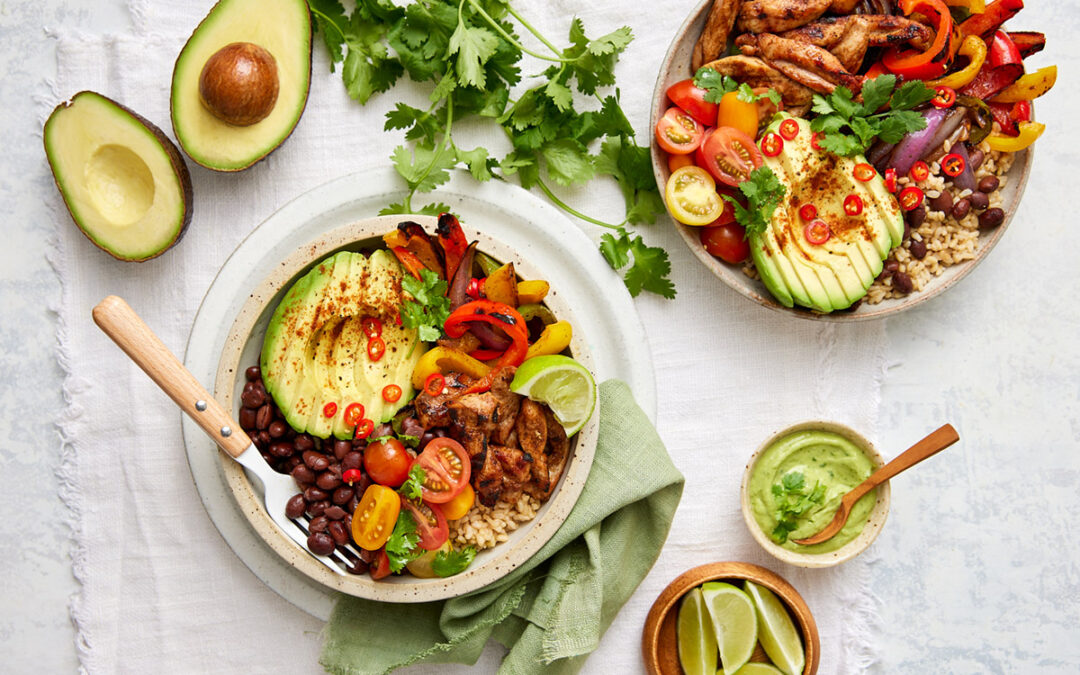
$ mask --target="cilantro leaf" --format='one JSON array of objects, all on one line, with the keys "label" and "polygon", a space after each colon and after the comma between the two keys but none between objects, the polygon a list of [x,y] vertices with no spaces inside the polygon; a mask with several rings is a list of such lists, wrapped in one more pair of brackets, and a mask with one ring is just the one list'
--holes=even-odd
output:
[{"label": "cilantro leaf", "polygon": [[772,532],[773,539],[779,543],[784,543],[790,533],[798,528],[800,518],[805,514],[815,505],[823,503],[826,491],[825,486],[819,482],[807,493],[804,473],[797,471],[790,471],[781,476],[781,482],[773,485],[771,491],[776,499],[776,510],[775,515],[777,523]]},{"label": "cilantro leaf", "polygon": [[922,80],[910,80],[903,83],[893,94],[890,100],[890,108],[895,111],[907,111],[919,105],[929,102],[936,94],[936,90],[927,86]]},{"label": "cilantro leaf", "polygon": [[735,91],[739,88],[739,83],[730,76],[723,75],[711,67],[705,66],[698,70],[693,79],[695,86],[706,90],[704,97],[707,102],[718,103],[724,94]]},{"label": "cilantro leaf", "polygon": [[455,575],[465,570],[471,564],[475,557],[477,552],[474,547],[470,546],[464,549],[447,551],[439,551],[432,562],[432,569],[438,577],[447,577]]},{"label": "cilantro leaf", "polygon": [[422,498],[422,489],[426,476],[425,470],[418,464],[414,464],[410,469],[408,473],[408,477],[397,491],[407,499],[417,500]]},{"label": "cilantro leaf", "polygon": [[489,157],[487,149],[482,147],[477,147],[471,150],[462,150],[459,148],[455,148],[458,160],[466,165],[473,176],[477,181],[484,182],[490,180],[493,176],[489,162]]},{"label": "cilantro leaf", "polygon": [[676,292],[673,284],[668,277],[671,268],[667,253],[661,248],[647,246],[640,235],[632,237],[624,228],[617,228],[617,235],[608,233],[601,237],[600,252],[612,268],[618,271],[625,269],[624,282],[631,295],[635,297],[645,290],[655,293],[669,299],[674,298]]},{"label": "cilantro leaf", "polygon": [[870,115],[876,113],[884,104],[888,102],[895,86],[896,76],[889,74],[885,74],[875,78],[865,80],[861,90],[862,101],[861,110],[862,115]]},{"label": "cilantro leaf", "polygon": [[764,165],[752,171],[748,179],[739,184],[739,189],[747,200],[747,206],[743,207],[738,201],[727,195],[722,196],[733,204],[736,220],[749,232],[761,232],[767,228],[774,212],[780,201],[786,193],[787,189],[770,168]]},{"label": "cilantro leaf", "polygon": [[[812,109],[820,115],[811,122],[812,130],[826,134],[819,144],[826,150],[845,157],[865,152],[877,138],[889,143],[898,143],[906,134],[926,128],[925,117],[910,109],[929,101],[936,93],[919,80],[908,81],[894,89],[897,78],[889,73],[865,81],[861,89],[862,103],[853,100],[851,91],[844,87],[838,87],[828,96],[814,95]],[[876,112],[887,104],[888,108],[881,112]]]},{"label": "cilantro leaf", "polygon": [[430,270],[424,269],[420,271],[422,279],[418,280],[408,274],[402,277],[402,289],[414,298],[404,302],[401,309],[402,324],[405,328],[418,329],[420,340],[430,342],[439,339],[443,334],[442,327],[450,313],[450,300],[445,296],[448,286],[447,282]]},{"label": "cilantro leaf", "polygon": [[309,5],[317,28],[322,35],[331,57],[331,72],[333,72],[335,65],[343,60],[343,49],[345,41],[344,28],[348,23],[344,8],[338,0],[310,0]]},{"label": "cilantro leaf", "polygon": [[540,151],[546,162],[547,173],[560,185],[567,185],[586,182],[595,175],[595,168],[591,160],[586,147],[579,142],[572,139],[562,139],[546,144]]},{"label": "cilantro leaf", "polygon": [[459,12],[457,26],[448,43],[448,55],[457,54],[457,72],[460,83],[482,89],[486,83],[486,73],[483,66],[495,53],[498,41],[494,33],[484,28],[466,25],[463,15]]},{"label": "cilantro leaf", "polygon": [[414,144],[412,153],[404,146],[397,146],[392,153],[392,158],[396,170],[404,178],[411,189],[421,192],[430,191],[449,180],[450,176],[448,170],[457,163],[456,153],[444,151],[425,142]]},{"label": "cilantro leaf", "polygon": [[588,52],[598,56],[616,53],[625,49],[633,39],[632,31],[629,27],[623,26],[608,34],[598,38],[589,41],[586,46]]},{"label": "cilantro leaf", "polygon": [[423,553],[423,549],[418,546],[420,538],[415,520],[408,510],[403,509],[400,513],[390,536],[385,545],[385,549],[389,562],[391,572],[398,573],[404,569],[407,563],[417,558]]}]

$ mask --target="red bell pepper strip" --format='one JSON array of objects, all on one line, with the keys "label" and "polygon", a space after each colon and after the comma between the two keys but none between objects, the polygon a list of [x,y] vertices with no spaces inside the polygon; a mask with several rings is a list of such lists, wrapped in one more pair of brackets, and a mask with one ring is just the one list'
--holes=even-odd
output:
[{"label": "red bell pepper strip", "polygon": [[454,338],[461,337],[468,329],[467,322],[480,321],[494,325],[502,329],[512,341],[511,345],[502,353],[488,374],[468,387],[464,393],[476,393],[489,390],[494,381],[498,370],[504,367],[521,365],[528,350],[528,334],[525,320],[516,310],[508,305],[484,299],[467,303],[452,312],[444,324],[444,331],[448,337]]},{"label": "red bell pepper strip", "polygon": [[935,32],[935,39],[926,50],[921,52],[911,49],[892,48],[885,53],[882,62],[887,70],[906,79],[921,79],[926,80],[941,77],[948,69],[959,45],[953,30],[954,22],[948,7],[940,0],[900,0],[898,6],[906,16],[916,12],[925,16],[933,25]]},{"label": "red bell pepper strip", "polygon": [[504,352],[496,350],[480,348],[469,353],[469,356],[480,361],[489,361],[497,358],[503,354]]},{"label": "red bell pepper strip", "polygon": [[959,25],[962,35],[975,35],[986,38],[996,31],[1007,21],[1017,14],[1024,7],[1023,0],[997,0],[986,6],[986,11],[980,14],[975,14]]},{"label": "red bell pepper strip", "polygon": [[1017,122],[1028,122],[1032,121],[1032,105],[1030,101],[1020,101],[1013,104],[1011,115]]},{"label": "red bell pepper strip", "polygon": [[1002,134],[1009,136],[1018,136],[1017,120],[1013,118],[1012,113],[1014,105],[1010,103],[992,103],[988,103],[994,120],[1000,126]]},{"label": "red bell pepper strip", "polygon": [[424,263],[414,254],[403,247],[395,247],[391,249],[395,256],[401,264],[411,275],[417,279],[421,279],[421,270],[426,269]]},{"label": "red bell pepper strip", "polygon": [[995,68],[984,67],[969,84],[965,85],[957,94],[964,95],[986,100],[994,96],[1015,82],[1023,75],[1024,69],[1021,63],[1001,65]]},{"label": "red bell pepper strip", "polygon": [[1008,34],[1018,49],[1022,59],[1040,51],[1045,47],[1046,39],[1044,33],[1030,31],[1016,32],[1010,31]]},{"label": "red bell pepper strip", "polygon": [[452,280],[469,244],[467,239],[456,217],[449,213],[443,213],[439,215],[436,233],[438,241],[443,251],[445,261],[447,278]]},{"label": "red bell pepper strip", "polygon": [[988,61],[991,67],[995,67],[1015,63],[1022,63],[1022,58],[1020,52],[1017,46],[1005,31],[999,30],[995,32],[990,45]]}]

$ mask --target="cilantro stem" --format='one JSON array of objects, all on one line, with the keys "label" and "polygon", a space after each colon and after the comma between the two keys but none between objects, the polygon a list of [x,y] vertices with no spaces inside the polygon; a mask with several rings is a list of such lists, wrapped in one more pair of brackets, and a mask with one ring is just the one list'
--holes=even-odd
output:
[{"label": "cilantro stem", "polygon": [[[438,163],[449,142],[449,145],[453,145],[451,135],[453,120],[453,95],[446,97],[447,114],[445,130],[438,147],[433,154],[431,161],[419,177],[414,183],[410,183],[410,190],[403,201],[403,205],[408,213],[412,211],[411,198],[416,192],[417,188],[430,174],[433,169]],[[443,77],[450,77],[449,72]]]},{"label": "cilantro stem", "polygon": [[574,216],[589,223],[610,229],[619,229],[624,225],[626,221],[617,225],[604,222],[596,219],[584,214],[570,206],[557,197],[543,181],[537,178],[536,184],[547,197],[560,208]]},{"label": "cilantro stem", "polygon": [[[471,7],[497,32],[507,41],[522,52],[541,60],[562,63],[575,62],[577,58],[552,57],[536,52],[526,47],[511,35],[474,0],[468,0]],[[557,49],[515,12],[512,7],[506,6],[510,13],[528,30],[542,42],[557,54],[561,53]],[[461,9],[459,6],[459,16]]]},{"label": "cilantro stem", "polygon": [[[521,15],[507,2],[506,7],[509,14],[513,16],[522,26],[532,34],[546,46],[555,54],[561,57],[562,52],[541,34]],[[562,58],[561,61],[575,60]],[[475,4],[475,0],[469,0],[472,2]]]},{"label": "cilantro stem", "polygon": [[330,17],[316,9],[312,7],[309,7],[311,13],[322,19],[326,23],[334,27],[335,31],[347,42],[348,40],[342,29]]}]

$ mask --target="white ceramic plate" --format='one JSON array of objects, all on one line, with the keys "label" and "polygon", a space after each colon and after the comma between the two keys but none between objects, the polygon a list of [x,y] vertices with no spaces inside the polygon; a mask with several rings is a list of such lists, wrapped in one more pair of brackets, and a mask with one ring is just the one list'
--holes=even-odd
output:
[{"label": "white ceramic plate", "polygon": [[[630,384],[642,409],[654,420],[656,407],[655,380],[644,332],[630,298],[619,277],[609,269],[593,243],[555,208],[521,188],[500,182],[478,184],[467,174],[456,172],[451,180],[431,196],[461,215],[465,225],[485,233],[518,250],[528,250],[530,259],[573,308],[593,358],[597,381],[619,377]],[[402,197],[402,184],[391,168],[342,177],[295,199],[254,230],[229,257],[211,286],[195,318],[185,355],[185,365],[205,384],[213,383],[231,326],[252,293],[275,266],[303,245],[338,227],[373,216],[381,207]],[[336,592],[294,569],[259,537],[240,509],[226,480],[216,447],[185,416],[182,426],[190,468],[198,491],[210,517],[234,552],[263,582],[298,607],[319,618],[328,618]]]}]

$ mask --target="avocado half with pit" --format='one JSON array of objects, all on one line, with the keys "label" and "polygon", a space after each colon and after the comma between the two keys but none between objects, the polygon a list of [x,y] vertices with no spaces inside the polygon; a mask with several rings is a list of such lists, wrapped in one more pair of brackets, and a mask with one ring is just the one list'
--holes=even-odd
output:
[{"label": "avocado half with pit", "polygon": [[171,113],[175,135],[184,151],[198,164],[216,171],[239,171],[252,165],[277,148],[292,132],[306,107],[311,73],[312,28],[309,8],[305,0],[220,0],[194,31],[177,58],[172,78]]},{"label": "avocado half with pit", "polygon": [[56,107],[45,124],[43,136],[45,151],[56,183],[75,224],[97,246],[120,260],[141,261],[156,257],[178,242],[192,219],[192,188],[188,170],[178,149],[159,128],[115,101],[91,91],[84,91]]}]

